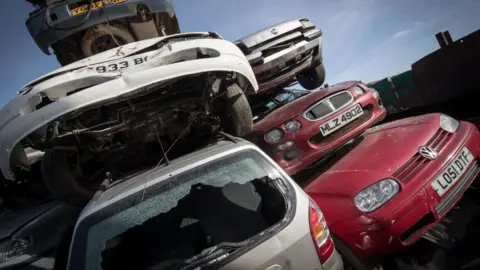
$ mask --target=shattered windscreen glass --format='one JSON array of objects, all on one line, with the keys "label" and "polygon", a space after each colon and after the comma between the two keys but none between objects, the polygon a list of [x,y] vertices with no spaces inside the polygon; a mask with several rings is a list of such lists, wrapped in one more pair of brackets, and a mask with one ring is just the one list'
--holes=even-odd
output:
[{"label": "shattered windscreen glass", "polygon": [[[83,252],[76,253],[86,255],[80,263],[86,266],[78,269],[98,269],[102,259],[101,254],[109,240],[135,226],[143,223],[151,218],[167,212],[176,207],[178,202],[190,193],[193,185],[201,184],[216,187],[221,187],[231,183],[244,184],[271,175],[272,166],[259,154],[255,151],[250,150],[237,153],[232,155],[201,166],[150,187],[145,192],[145,198],[142,202],[138,196],[140,194],[134,194],[110,206],[111,209],[101,210],[90,217],[88,222],[82,222],[78,229],[74,240],[75,245],[84,241]],[[136,197],[133,201],[131,197]]]}]

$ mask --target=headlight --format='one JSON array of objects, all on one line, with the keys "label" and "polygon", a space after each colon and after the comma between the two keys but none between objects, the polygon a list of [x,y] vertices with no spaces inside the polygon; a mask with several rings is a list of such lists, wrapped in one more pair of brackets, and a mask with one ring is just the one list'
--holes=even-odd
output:
[{"label": "headlight", "polygon": [[441,114],[440,117],[440,127],[444,130],[451,133],[455,133],[457,130],[459,126],[459,121],[453,118],[443,114]]},{"label": "headlight", "polygon": [[29,86],[25,87],[17,91],[17,95],[24,95],[30,92],[33,88],[32,86]]},{"label": "headlight", "polygon": [[270,143],[275,143],[279,141],[283,138],[284,135],[283,131],[282,131],[278,129],[274,129],[265,134],[265,140]]},{"label": "headlight", "polygon": [[358,209],[366,213],[372,212],[374,211],[384,204],[399,192],[399,184],[395,180],[391,179],[385,179],[366,188],[360,192],[355,196],[355,203]]},{"label": "headlight", "polygon": [[293,146],[294,144],[295,146],[295,142],[293,141],[288,141],[282,144],[277,146],[278,149],[280,150],[284,150],[289,148]]},{"label": "headlight", "polygon": [[380,100],[380,95],[379,94],[376,90],[372,89],[373,93],[373,97],[378,100],[379,98]]},{"label": "headlight", "polygon": [[301,127],[301,123],[299,121],[295,120],[293,120],[286,122],[284,125],[285,130],[289,132],[294,132],[298,131]]},{"label": "headlight", "polygon": [[17,238],[19,239],[13,239],[0,243],[0,263],[3,262],[7,261],[13,258],[21,255],[25,253],[28,247],[30,246],[31,242],[27,239]]}]

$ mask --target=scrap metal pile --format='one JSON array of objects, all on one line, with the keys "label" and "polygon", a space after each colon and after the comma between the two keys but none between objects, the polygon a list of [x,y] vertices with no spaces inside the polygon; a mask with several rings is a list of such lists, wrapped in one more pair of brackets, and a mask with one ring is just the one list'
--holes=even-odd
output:
[{"label": "scrap metal pile", "polygon": [[[322,210],[324,216],[314,222],[328,224],[332,237],[327,233],[316,246],[321,263],[326,265],[335,248],[342,254],[344,263],[355,269],[375,269],[378,262],[370,260],[402,249],[417,241],[441,220],[468,190],[480,170],[478,165],[480,134],[473,124],[458,121],[444,114],[432,114],[399,120],[371,128],[385,118],[386,112],[378,92],[359,81],[349,81],[321,88],[326,78],[322,55],[322,32],[307,18],[279,23],[233,42],[227,41],[215,32],[181,33],[172,4],[167,0],[40,1],[28,0],[37,7],[26,23],[33,38],[42,51],[48,54],[50,47],[63,67],[26,84],[0,112],[0,219],[13,221],[1,223],[0,256],[0,268],[28,264],[39,258],[32,255],[54,250],[56,258],[75,257],[67,252],[76,218],[82,207],[109,187],[162,167],[201,148],[221,131],[248,140],[264,151],[289,175],[296,181]],[[37,226],[49,226],[59,219],[65,221],[58,230],[50,230],[39,236]],[[43,245],[47,236],[56,240]],[[270,191],[260,196],[275,196]],[[17,231],[28,224],[30,229]],[[295,84],[305,89],[292,89]],[[272,206],[278,215],[283,212]]]}]

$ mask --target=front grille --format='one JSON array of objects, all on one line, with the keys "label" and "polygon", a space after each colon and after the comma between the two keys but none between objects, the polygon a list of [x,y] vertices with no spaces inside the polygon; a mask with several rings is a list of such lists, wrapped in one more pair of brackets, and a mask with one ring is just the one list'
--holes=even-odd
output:
[{"label": "front grille", "polygon": [[349,123],[338,130],[330,134],[325,137],[320,132],[315,135],[311,137],[309,141],[313,144],[317,145],[323,143],[328,143],[336,140],[352,130],[370,119],[372,115],[373,106],[371,105],[367,105],[364,109],[363,107],[364,113],[360,117]]},{"label": "front grille", "polygon": [[266,47],[265,49],[261,50],[262,53],[262,57],[266,58],[267,57],[281,51],[289,48],[300,42],[305,40],[306,39],[302,36],[296,38],[287,40],[285,41],[270,47]]},{"label": "front grille", "polygon": [[[425,166],[431,161],[423,157],[419,153],[415,153],[415,155],[410,159],[399,169],[393,174],[393,178],[394,177],[403,183],[407,183],[410,180]],[[426,146],[428,146],[435,150],[438,153],[440,153],[453,135],[453,134],[443,130],[444,129],[439,129],[432,137],[427,143]]]},{"label": "front grille", "polygon": [[304,117],[308,120],[315,121],[313,120],[318,120],[327,116],[344,107],[353,101],[353,95],[348,91],[344,91],[326,98],[317,103],[311,107],[304,113]]},{"label": "front grille", "polygon": [[439,203],[435,208],[438,215],[444,214],[452,205],[461,194],[468,188],[479,172],[480,170],[478,163],[476,160],[458,181],[454,187],[450,191]]},{"label": "front grille", "polygon": [[290,72],[296,68],[300,66],[306,61],[309,59],[313,51],[314,50],[308,50],[298,57],[285,62],[285,68],[283,68],[275,67],[266,71],[256,75],[257,82],[260,84],[263,84],[273,80],[274,79],[282,76],[289,73]]},{"label": "front grille", "polygon": [[449,140],[453,135],[453,134],[446,131],[442,129],[439,129],[435,134],[429,141],[427,144],[429,146],[436,151],[437,151],[437,153],[441,152]]}]

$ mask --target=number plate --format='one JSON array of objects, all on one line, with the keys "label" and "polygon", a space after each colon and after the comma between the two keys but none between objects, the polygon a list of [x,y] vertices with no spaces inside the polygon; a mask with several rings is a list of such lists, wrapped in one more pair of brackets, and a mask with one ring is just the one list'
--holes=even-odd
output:
[{"label": "number plate", "polygon": [[346,125],[359,117],[363,114],[363,110],[359,104],[357,104],[357,105],[345,112],[338,116],[319,126],[321,132],[323,136],[326,136]]},{"label": "number plate", "polygon": [[474,157],[466,147],[463,147],[461,151],[450,165],[443,171],[437,177],[431,184],[432,188],[436,191],[439,196],[443,196],[451,187],[455,185],[456,181],[461,178],[462,175],[473,161]]},{"label": "number plate", "polygon": [[[117,4],[126,2],[126,0],[103,0],[101,1],[97,1],[92,3],[91,10],[95,10],[101,8],[105,5],[110,4]],[[82,6],[72,9],[71,12],[72,16],[75,16],[83,14],[88,12],[88,5],[82,5]]]},{"label": "number plate", "polygon": [[149,55],[153,53],[151,52],[147,52],[149,53],[146,53],[129,57],[126,57],[116,61],[107,62],[102,64],[94,65],[93,65],[89,67],[93,69],[100,73],[115,72],[124,71],[147,62]]}]

